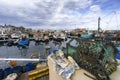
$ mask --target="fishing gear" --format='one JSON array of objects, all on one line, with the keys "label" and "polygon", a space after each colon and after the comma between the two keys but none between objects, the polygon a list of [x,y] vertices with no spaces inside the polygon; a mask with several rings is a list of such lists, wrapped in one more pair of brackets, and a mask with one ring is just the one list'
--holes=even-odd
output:
[{"label": "fishing gear", "polygon": [[[110,79],[109,75],[113,73],[115,70],[116,72],[117,66],[117,62],[115,58],[115,56],[117,52],[117,50],[113,43],[110,41],[98,39],[97,40],[93,39],[81,39],[73,38],[75,39],[71,39],[67,44],[67,49],[65,50],[67,51],[63,50],[66,55],[68,56],[72,56],[75,61],[77,62],[80,67],[86,70],[92,74],[96,77],[96,80],[110,80]],[[72,44],[74,43],[75,45]]]}]

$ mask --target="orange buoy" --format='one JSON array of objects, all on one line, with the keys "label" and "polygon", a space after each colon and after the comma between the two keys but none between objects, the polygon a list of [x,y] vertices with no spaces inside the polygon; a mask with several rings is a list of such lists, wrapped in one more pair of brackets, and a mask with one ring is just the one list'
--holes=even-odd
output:
[{"label": "orange buoy", "polygon": [[9,65],[10,64],[13,68],[14,67],[18,64],[17,63],[14,59],[14,61],[10,61]]}]

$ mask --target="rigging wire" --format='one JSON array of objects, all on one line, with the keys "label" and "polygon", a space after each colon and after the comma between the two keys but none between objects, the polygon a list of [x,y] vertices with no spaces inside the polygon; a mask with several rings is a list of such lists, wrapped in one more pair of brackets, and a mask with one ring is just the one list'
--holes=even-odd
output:
[{"label": "rigging wire", "polygon": [[116,11],[112,11],[108,13],[102,17],[103,19],[107,17],[107,16],[112,14]]},{"label": "rigging wire", "polygon": [[118,19],[117,12],[115,12],[116,16],[115,19],[116,17],[116,22],[117,26],[116,24],[117,30],[119,28]]},{"label": "rigging wire", "polygon": [[[118,24],[117,13],[116,11],[112,11],[113,12],[109,14],[111,14],[111,16],[110,20],[109,20],[106,22],[103,20],[100,21],[107,23],[106,24],[106,27],[108,27],[112,21],[113,18],[116,17],[116,22],[118,27]],[[109,15],[104,15],[106,16],[102,17],[103,19]]]}]

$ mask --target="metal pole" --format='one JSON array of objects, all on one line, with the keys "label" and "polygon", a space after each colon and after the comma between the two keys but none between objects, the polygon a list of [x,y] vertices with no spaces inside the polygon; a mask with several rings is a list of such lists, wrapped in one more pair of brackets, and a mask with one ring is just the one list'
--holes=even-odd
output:
[{"label": "metal pole", "polygon": [[98,21],[98,34],[100,34],[100,20],[101,20],[99,16]]},{"label": "metal pole", "polygon": [[36,59],[24,58],[0,58],[0,61],[15,61],[13,60],[18,61],[38,61],[36,62],[43,61],[47,61],[47,59]]}]

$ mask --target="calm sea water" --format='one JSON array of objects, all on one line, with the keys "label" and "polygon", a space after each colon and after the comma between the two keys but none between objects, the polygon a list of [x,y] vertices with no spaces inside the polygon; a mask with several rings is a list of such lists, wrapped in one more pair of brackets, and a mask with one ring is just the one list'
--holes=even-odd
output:
[{"label": "calm sea water", "polygon": [[[62,48],[58,45],[56,45],[52,42],[48,42],[50,43],[48,44],[47,45],[43,43],[39,45],[37,45],[36,47],[35,42],[31,41],[28,50],[27,48],[27,52],[26,56],[22,55],[21,54],[21,50],[19,50],[17,46],[10,46],[12,47],[4,46],[0,46],[0,58],[30,58],[31,55],[34,54],[44,55],[46,51],[45,50],[45,46],[49,46],[52,48],[50,50],[52,51],[56,49],[60,49]],[[5,68],[9,67],[10,65],[9,66],[9,61],[0,61],[0,68],[4,69]],[[23,61],[17,61],[17,65],[24,65],[29,62]],[[66,45],[65,43],[67,42],[63,42],[61,45],[62,47]]]}]

